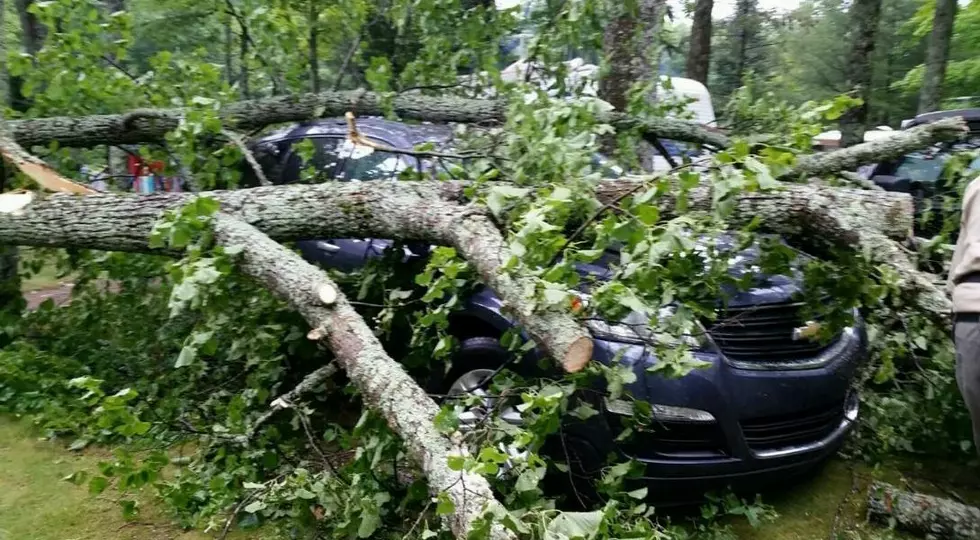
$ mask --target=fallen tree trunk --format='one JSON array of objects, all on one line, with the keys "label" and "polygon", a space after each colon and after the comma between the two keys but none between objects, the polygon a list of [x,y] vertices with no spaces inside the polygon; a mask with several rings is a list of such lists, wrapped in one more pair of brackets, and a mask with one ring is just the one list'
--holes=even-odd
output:
[{"label": "fallen tree trunk", "polygon": [[[373,92],[344,91],[281,96],[230,103],[218,110],[227,128],[242,131],[251,131],[273,124],[308,120],[318,118],[342,116],[349,111],[361,116],[379,116],[391,111],[400,118],[443,123],[499,124],[504,122],[507,106],[505,101],[399,94],[390,101],[390,110],[382,96]],[[162,142],[165,135],[179,126],[185,109],[138,109],[127,113],[78,117],[54,117],[9,121],[6,130],[23,147],[42,146],[55,142],[62,146],[81,147]],[[693,122],[669,119],[634,119],[620,113],[610,113],[599,119],[619,129],[635,129],[646,135],[723,147],[729,145],[727,137]]]},{"label": "fallen tree trunk", "polygon": [[[456,247],[460,254],[474,265],[482,281],[495,290],[528,334],[567,371],[578,371],[591,359],[592,341],[586,330],[567,312],[555,310],[536,311],[530,308],[535,281],[500,270],[510,257],[500,232],[480,210],[440,200],[440,196],[460,201],[464,184],[433,182],[390,182],[336,183],[313,185],[272,186],[243,190],[200,193],[219,201],[224,212],[235,215],[279,241],[319,238],[382,238],[407,241],[422,241]],[[760,218],[765,230],[798,238],[809,238],[846,248],[882,247],[883,261],[912,276],[905,281],[917,291],[924,290],[931,297],[946,299],[941,289],[924,289],[929,279],[916,272],[908,259],[901,262],[888,238],[907,238],[912,224],[912,203],[907,195],[792,184],[785,184],[776,192],[739,194],[730,221],[736,225]],[[151,229],[164,211],[185,205],[195,195],[162,193],[153,195],[101,194],[79,197],[57,195],[33,203],[18,214],[0,214],[0,242],[13,244],[56,247],[70,245],[82,248],[121,251],[147,251]],[[652,178],[638,177],[600,183],[596,194],[606,202],[638,189]],[[713,202],[711,186],[705,185],[691,190],[687,197],[694,208],[708,209]],[[674,214],[674,201],[669,197],[661,201],[663,216]],[[931,309],[941,311],[944,307],[938,304]]]},{"label": "fallen tree trunk", "polygon": [[801,177],[817,177],[844,171],[853,171],[866,164],[891,161],[911,152],[925,148],[937,142],[950,141],[962,138],[968,131],[965,121],[959,117],[954,117],[919,126],[905,131],[896,132],[888,137],[829,152],[810,154],[799,157],[796,164],[781,176],[782,180]]},{"label": "fallen tree trunk", "polygon": [[886,483],[873,483],[869,490],[868,501],[868,511],[870,516],[881,521],[889,522],[893,520],[898,527],[926,537],[947,540],[980,540],[980,509],[949,500],[931,496],[904,491]]},{"label": "fallen tree trunk", "polygon": [[[495,498],[487,481],[478,475],[450,470],[447,459],[452,455],[461,455],[465,450],[457,443],[452,443],[435,429],[434,420],[439,408],[398,363],[389,357],[372,331],[324,272],[250,225],[233,217],[219,214],[214,223],[215,238],[223,246],[242,246],[240,268],[290,304],[314,328],[309,337],[325,342],[371,409],[381,414],[393,431],[402,438],[410,455],[421,467],[433,496],[444,494],[454,503],[454,510],[447,516],[449,527],[457,538],[466,538],[474,523],[489,509],[506,512]],[[495,540],[514,539],[513,535],[497,524],[490,535]],[[333,297],[324,294],[324,288],[335,291]],[[333,301],[327,305],[323,302],[325,298]]]},{"label": "fallen tree trunk", "polygon": [[[480,210],[439,200],[439,183],[384,182],[354,183],[337,182],[310,186],[296,185],[200,193],[219,201],[224,212],[234,215],[280,241],[320,238],[361,238],[368,237],[410,241],[422,241],[455,247],[461,255],[473,264],[484,283],[493,288],[531,338],[568,371],[580,370],[592,356],[592,340],[587,331],[567,312],[555,310],[534,311],[528,307],[536,284],[532,279],[513,275],[501,269],[510,257],[500,232]],[[83,197],[56,195],[33,203],[18,214],[0,214],[0,243],[42,246],[62,246],[115,251],[149,251],[148,240],[153,226],[166,210],[178,208],[197,195],[161,193],[150,195],[130,195],[100,194]]]}]

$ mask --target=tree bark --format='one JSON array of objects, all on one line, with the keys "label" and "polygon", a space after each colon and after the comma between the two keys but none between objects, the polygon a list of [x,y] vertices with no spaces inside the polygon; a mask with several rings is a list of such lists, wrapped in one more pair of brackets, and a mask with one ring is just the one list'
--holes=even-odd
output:
[{"label": "tree bark", "polygon": [[225,79],[229,85],[234,85],[235,79],[233,61],[233,50],[234,34],[232,28],[232,16],[226,13],[224,23],[224,47],[225,67],[224,65]]},{"label": "tree bark", "polygon": [[741,86],[745,75],[747,60],[748,43],[751,37],[749,31],[750,19],[754,14],[756,10],[756,0],[737,0],[736,6],[735,23],[737,27],[737,36],[735,64],[735,68],[736,88]]},{"label": "tree bark", "polygon": [[631,11],[628,3],[619,3],[620,13],[608,23],[604,31],[603,48],[608,66],[608,72],[600,79],[599,96],[620,111],[625,111],[628,101],[628,92],[635,83],[654,83],[658,73],[658,60],[659,42],[657,35],[662,25],[665,5],[665,0],[635,0],[636,12]]},{"label": "tree bark", "polygon": [[852,48],[848,64],[848,86],[853,89],[861,100],[862,104],[847,111],[840,119],[841,139],[840,146],[845,147],[862,142],[867,123],[868,113],[870,106],[872,75],[871,59],[875,43],[881,5],[881,0],[853,0],[849,13],[852,26],[851,32]]},{"label": "tree bark", "polygon": [[918,110],[919,114],[935,111],[939,109],[940,104],[942,87],[945,76],[952,34],[957,7],[957,0],[936,0],[936,5],[925,65],[925,71],[920,92]]},{"label": "tree bark", "polygon": [[[435,428],[434,421],[439,408],[398,363],[389,357],[375,335],[325,272],[302,259],[298,254],[277,243],[254,227],[232,216],[220,214],[215,221],[215,239],[222,245],[243,247],[240,268],[286,301],[303,316],[312,328],[321,330],[323,342],[329,347],[370,408],[383,416],[392,430],[402,438],[410,455],[421,467],[434,497],[445,493],[454,504],[454,511],[446,517],[449,527],[457,538],[466,538],[475,521],[492,507],[505,511],[495,498],[487,481],[478,475],[450,470],[447,464],[449,456],[464,454],[464,448],[442,435]],[[318,292],[324,286],[337,291],[336,301],[330,305],[324,305]],[[496,540],[513,539],[512,535],[496,524],[490,537]]]},{"label": "tree bark", "polygon": [[318,55],[318,19],[317,2],[314,0],[309,0],[309,11],[308,24],[310,25],[308,43],[309,51],[309,66],[311,82],[311,89],[313,93],[319,93],[321,88]]},{"label": "tree bark", "polygon": [[713,0],[697,0],[693,17],[689,49],[686,66],[686,76],[702,83],[707,84],[709,74],[711,49]]},{"label": "tree bark", "polygon": [[893,520],[899,528],[932,538],[947,540],[980,540],[980,508],[969,506],[953,501],[932,496],[904,491],[888,484],[875,482],[869,489],[868,508],[870,516],[887,523]]},{"label": "tree bark", "polygon": [[[24,148],[58,142],[61,146],[82,147],[162,142],[166,133],[177,128],[184,111],[180,109],[144,109],[122,114],[79,117],[51,117],[8,122],[7,131]],[[300,121],[318,117],[341,116],[349,110],[363,116],[385,115],[387,110],[380,95],[356,90],[282,96],[231,103],[223,107],[220,113],[228,128],[243,132],[256,130],[271,124]],[[442,123],[504,123],[507,105],[505,101],[407,95],[395,96],[391,104],[393,112],[401,118]],[[705,144],[721,148],[730,145],[729,139],[721,133],[707,129],[692,122],[665,118],[637,119],[618,113],[611,113],[599,118],[619,129],[636,128],[651,136]]]},{"label": "tree bark", "polygon": [[16,0],[16,4],[21,24],[21,33],[25,52],[34,57],[42,48],[47,33],[46,29],[29,9],[36,2],[33,0]]},{"label": "tree bark", "polygon": [[[520,324],[543,350],[568,371],[580,370],[592,356],[592,340],[587,331],[568,312],[553,310],[535,312],[527,307],[536,282],[529,278],[512,275],[501,268],[511,257],[499,232],[479,210],[440,200],[441,183],[372,182],[368,183],[327,183],[314,186],[294,185],[231,191],[204,192],[200,195],[217,198],[224,212],[236,215],[279,241],[319,238],[381,238],[410,241],[424,241],[455,247],[460,254],[472,263],[483,281],[495,291]],[[21,214],[0,214],[0,241],[12,244],[56,246],[70,245],[80,248],[120,251],[148,251],[147,241],[153,225],[165,210],[180,207],[196,195],[162,193],[148,196],[101,194],[90,197],[73,197],[57,194],[35,203]]]},{"label": "tree bark", "polygon": [[239,60],[239,82],[242,95],[245,99],[251,98],[248,61],[249,43],[247,36],[248,29],[244,22],[239,19],[240,35],[239,39],[240,43]]},{"label": "tree bark", "polygon": [[938,142],[960,139],[968,133],[967,125],[961,117],[955,117],[920,126],[909,130],[896,132],[889,137],[825,153],[810,154],[801,156],[793,167],[781,176],[784,180],[800,176],[815,177],[831,174],[842,171],[852,171],[864,164],[886,162]]}]

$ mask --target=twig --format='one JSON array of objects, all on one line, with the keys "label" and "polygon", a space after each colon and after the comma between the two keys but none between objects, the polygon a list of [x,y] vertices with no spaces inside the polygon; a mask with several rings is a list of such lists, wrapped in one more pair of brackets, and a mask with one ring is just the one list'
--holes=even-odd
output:
[{"label": "twig", "polygon": [[257,161],[254,155],[247,146],[243,137],[239,134],[233,131],[226,129],[222,129],[222,134],[238,147],[247,162],[253,170],[261,185],[268,186],[273,184],[267,178],[259,163]]},{"label": "twig", "polygon": [[246,505],[260,492],[251,493],[241,500],[235,507],[227,518],[221,533],[216,540],[223,540],[226,538],[237,515],[242,509]]},{"label": "twig", "polygon": [[663,145],[660,139],[656,137],[650,137],[649,141],[654,147],[664,158],[667,161],[671,168],[675,168],[679,165],[676,162]]},{"label": "twig", "polygon": [[252,439],[259,428],[269,420],[277,412],[287,408],[291,408],[294,402],[304,395],[313,391],[328,379],[332,377],[338,370],[337,364],[333,362],[319,368],[308,375],[292,390],[282,395],[273,401],[269,410],[256,420],[246,433],[246,441]]},{"label": "twig", "polygon": [[362,40],[363,32],[363,28],[357,35],[350,48],[347,52],[342,62],[336,79],[332,88],[334,91],[338,91],[346,74],[346,72],[353,57],[359,47]]},{"label": "twig", "polygon": [[[273,85],[273,93],[277,95],[283,92],[276,70],[273,68],[271,63],[266,60],[264,56],[259,53],[259,48],[249,32],[248,24],[243,14],[238,11],[232,0],[226,0],[226,12],[234,18],[238,23],[240,30],[240,38],[246,41],[252,48],[255,52],[255,56],[260,62],[269,72],[271,81]],[[240,68],[247,69],[244,65]]]},{"label": "twig", "polygon": [[422,510],[413,525],[403,538],[403,540],[407,540],[418,526],[426,515],[426,513],[432,504],[431,498],[426,505]]},{"label": "twig", "polygon": [[462,160],[483,158],[492,159],[507,159],[502,157],[479,154],[457,154],[429,151],[420,151],[396,148],[369,140],[363,137],[357,128],[355,118],[353,112],[347,112],[345,116],[348,124],[348,137],[354,144],[369,147],[378,150],[391,153],[408,155],[420,158],[441,158]]}]

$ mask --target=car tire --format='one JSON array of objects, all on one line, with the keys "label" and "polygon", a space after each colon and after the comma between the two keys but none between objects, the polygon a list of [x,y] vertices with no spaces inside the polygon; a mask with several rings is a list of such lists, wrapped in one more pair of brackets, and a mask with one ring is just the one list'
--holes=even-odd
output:
[{"label": "car tire", "polygon": [[506,348],[501,345],[499,339],[495,337],[473,337],[463,340],[453,358],[450,370],[443,375],[434,372],[427,386],[430,392],[440,395],[446,395],[454,382],[468,372],[479,369],[486,369],[497,370],[512,360],[513,356]]},{"label": "car tire", "polygon": [[[585,509],[601,503],[593,481],[605,465],[605,457],[589,439],[588,433],[590,426],[577,421],[571,421],[560,432],[553,435],[545,442],[542,452],[552,462],[541,485],[546,494],[564,499],[565,504],[570,508]],[[441,396],[448,395],[455,382],[468,373],[477,370],[497,370],[513,360],[513,354],[500,344],[499,339],[491,337],[471,337],[463,341],[454,357],[452,366],[446,375],[437,377],[430,384],[430,391]],[[564,472],[554,465],[555,461],[569,466]]]}]

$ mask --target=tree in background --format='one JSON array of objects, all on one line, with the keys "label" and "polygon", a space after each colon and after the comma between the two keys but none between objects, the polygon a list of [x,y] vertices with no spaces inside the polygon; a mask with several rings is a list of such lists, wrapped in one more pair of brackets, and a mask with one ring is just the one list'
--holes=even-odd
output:
[{"label": "tree in background", "polygon": [[943,84],[945,77],[953,29],[957,8],[957,0],[935,0],[935,8],[925,67],[925,72],[919,96],[918,112],[919,114],[939,110]]},{"label": "tree in background", "polygon": [[608,70],[600,82],[600,96],[619,110],[625,110],[628,100],[628,93],[635,83],[654,80],[658,72],[658,43],[657,34],[661,28],[665,10],[665,0],[638,0],[635,4],[635,10],[625,3],[619,6],[617,13],[606,27],[603,39],[603,47],[608,65]]},{"label": "tree in background", "polygon": [[841,146],[848,146],[861,142],[867,125],[871,97],[872,69],[871,61],[875,46],[875,41],[881,8],[881,0],[854,0],[848,12],[851,20],[850,42],[852,47],[848,63],[848,85],[863,102],[849,110],[841,117]]},{"label": "tree in background", "polygon": [[694,11],[690,37],[690,45],[687,58],[686,69],[686,75],[690,78],[707,84],[710,65],[712,30],[712,18],[713,0],[697,0]]},{"label": "tree in background", "polygon": [[736,13],[728,19],[716,22],[713,40],[711,64],[712,73],[709,78],[711,82],[710,89],[715,103],[724,103],[741,85],[746,74],[750,72],[761,74],[762,78],[767,78],[771,71],[773,63],[773,45],[778,37],[779,18],[774,13],[759,11],[756,0],[740,0],[736,7]]}]

